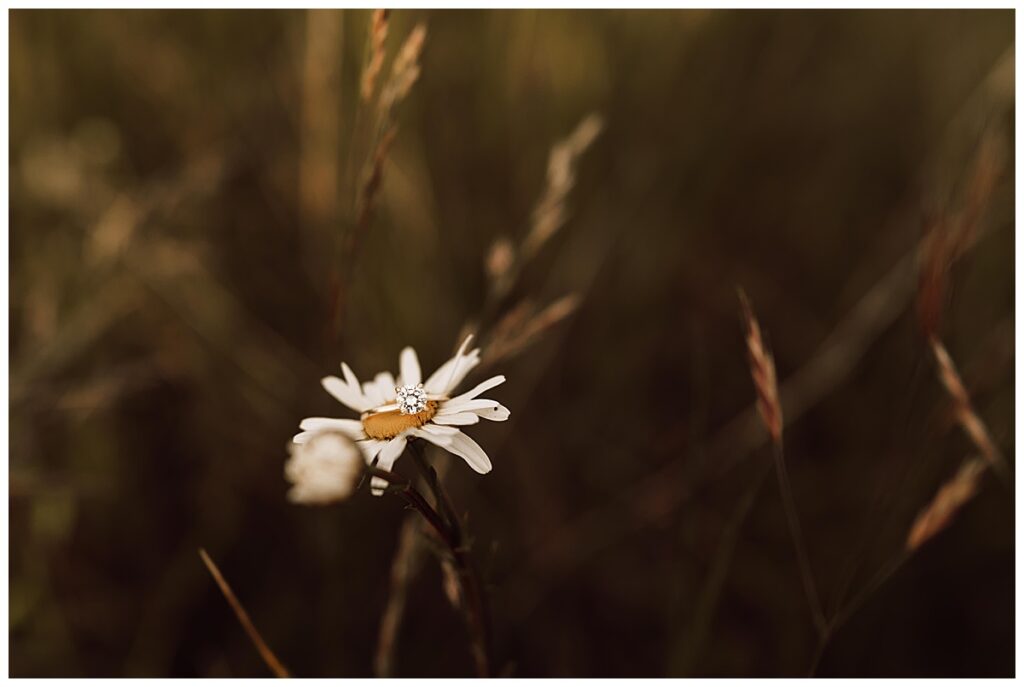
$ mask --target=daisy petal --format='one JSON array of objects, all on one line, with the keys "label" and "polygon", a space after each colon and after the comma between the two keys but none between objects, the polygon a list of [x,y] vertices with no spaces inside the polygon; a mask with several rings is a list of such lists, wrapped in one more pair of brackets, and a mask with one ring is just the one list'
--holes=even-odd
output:
[{"label": "daisy petal", "polygon": [[453,372],[452,378],[446,388],[446,392],[456,388],[465,378],[480,362],[480,349],[478,348],[466,354],[460,363],[457,370]]},{"label": "daisy petal", "polygon": [[[390,471],[396,461],[405,449],[407,441],[405,435],[400,435],[385,444],[380,451],[377,462],[377,467]],[[381,496],[388,485],[388,481],[380,477],[375,476],[371,478],[371,493],[376,496]]]},{"label": "daisy petal", "polygon": [[489,409],[493,410],[497,410],[502,407],[497,401],[486,399],[474,399],[456,402],[452,401],[443,402],[437,410],[437,416],[444,416],[468,411],[473,412]]},{"label": "daisy petal", "polygon": [[391,400],[395,400],[395,381],[393,376],[388,372],[381,372],[376,375],[373,380],[364,384],[364,391],[368,386],[371,391],[367,392],[368,399],[372,401],[375,406],[387,404]]},{"label": "daisy petal", "polygon": [[473,338],[471,334],[464,341],[454,356],[446,362],[433,373],[424,385],[428,393],[439,394],[444,394],[457,385],[479,362],[479,349],[475,349],[467,354],[465,352]]},{"label": "daisy petal", "polygon": [[373,463],[374,460],[388,442],[374,439],[368,439],[355,442],[362,453],[365,461],[368,465]]},{"label": "daisy petal", "polygon": [[362,387],[363,393],[368,402],[375,406],[383,405],[386,401],[381,394],[378,386],[375,380],[370,380],[363,383]]},{"label": "daisy petal", "polygon": [[478,423],[480,419],[479,415],[469,412],[455,413],[448,415],[434,417],[432,422],[441,425],[469,425]]},{"label": "daisy petal", "polygon": [[420,428],[422,431],[440,436],[452,435],[459,432],[459,430],[453,427],[444,426],[431,422],[424,425]]},{"label": "daisy petal", "polygon": [[409,430],[408,435],[418,437],[447,450],[447,448],[450,442],[450,435],[440,434],[436,434],[431,432],[425,431],[421,428],[414,428]]},{"label": "daisy petal", "polygon": [[414,349],[410,347],[405,347],[400,354],[400,374],[403,385],[411,386],[415,386],[421,383],[422,379],[421,371],[419,361]]},{"label": "daisy petal", "polygon": [[431,375],[424,384],[425,390],[430,394],[442,394],[445,389],[444,385],[451,374],[456,358],[453,358],[446,362]]},{"label": "daisy petal", "polygon": [[312,417],[303,419],[300,425],[300,429],[311,431],[338,431],[355,440],[365,439],[366,437],[360,421],[351,419],[341,419],[318,417]]},{"label": "daisy petal", "polygon": [[382,404],[394,400],[396,384],[394,377],[390,372],[381,372],[375,376],[375,382],[379,391],[383,398]]},{"label": "daisy petal", "polygon": [[462,365],[465,356],[465,352],[474,337],[470,333],[460,346],[453,358],[449,361],[450,367],[443,377],[444,383],[439,393],[447,393],[452,387],[452,379]]},{"label": "daisy petal", "polygon": [[354,389],[340,379],[334,376],[328,376],[321,380],[322,387],[337,400],[348,407],[360,413],[371,407],[357,385]]},{"label": "daisy petal", "polygon": [[480,394],[507,381],[504,375],[497,375],[482,382],[469,391],[452,398],[450,402],[455,403],[462,401],[471,400],[475,398]]},{"label": "daisy petal", "polygon": [[474,414],[482,418],[493,421],[507,421],[510,415],[510,411],[505,407],[500,404],[496,404],[496,407],[491,407],[481,408],[471,411]]},{"label": "daisy petal", "polygon": [[356,389],[360,389],[360,382],[352,370],[346,363],[342,362],[341,367],[347,385]]},{"label": "daisy petal", "polygon": [[407,437],[403,434],[392,439],[385,444],[381,450],[378,459],[378,467],[387,470],[391,470],[395,462],[401,455],[405,449],[407,442]]},{"label": "daisy petal", "polygon": [[450,437],[450,443],[443,448],[463,458],[472,469],[480,474],[485,474],[491,471],[492,464],[484,450],[471,438],[460,431]]}]

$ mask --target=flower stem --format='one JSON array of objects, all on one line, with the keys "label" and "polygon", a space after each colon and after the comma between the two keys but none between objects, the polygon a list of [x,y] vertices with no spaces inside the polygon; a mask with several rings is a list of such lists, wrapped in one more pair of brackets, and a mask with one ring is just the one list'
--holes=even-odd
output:
[{"label": "flower stem", "polygon": [[[434,508],[414,486],[393,473],[372,468],[372,474],[382,477],[400,488],[395,492],[423,516],[447,548],[452,563],[462,589],[463,607],[470,636],[472,653],[478,676],[489,677],[491,673],[490,664],[489,618],[483,587],[469,551],[460,522],[450,499],[437,478],[436,473],[423,456],[422,449],[414,440],[409,445],[417,466],[431,490],[439,509]],[[438,509],[444,512],[444,517],[439,513]]]},{"label": "flower stem", "polygon": [[431,490],[439,510],[443,513],[454,533],[460,540],[462,537],[461,522],[447,493],[443,488],[438,477],[436,470],[427,462],[423,448],[416,440],[409,443],[414,460],[419,471]]}]

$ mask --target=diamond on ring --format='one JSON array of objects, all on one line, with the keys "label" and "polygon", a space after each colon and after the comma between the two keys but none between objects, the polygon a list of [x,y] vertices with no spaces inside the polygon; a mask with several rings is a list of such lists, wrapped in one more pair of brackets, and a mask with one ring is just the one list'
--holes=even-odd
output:
[{"label": "diamond on ring", "polygon": [[408,385],[396,387],[397,401],[398,406],[401,413],[407,415],[416,414],[425,410],[427,405],[427,396],[422,383],[415,386]]}]

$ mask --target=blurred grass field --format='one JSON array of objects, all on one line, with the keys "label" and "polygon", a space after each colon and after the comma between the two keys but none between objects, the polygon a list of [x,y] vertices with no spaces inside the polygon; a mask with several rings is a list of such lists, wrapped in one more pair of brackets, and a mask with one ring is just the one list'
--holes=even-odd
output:
[{"label": "blurred grass field", "polygon": [[[216,560],[271,647],[300,676],[369,676],[403,512],[399,502],[362,494],[339,506],[310,510],[285,501],[284,448],[304,416],[346,414],[318,385],[344,359],[363,377],[397,366],[398,350],[411,343],[428,369],[441,364],[488,302],[487,255],[497,240],[520,248],[545,185],[549,151],[592,112],[605,126],[579,161],[564,224],[525,268],[507,303],[540,307],[574,294],[580,307],[498,367],[510,379],[498,396],[513,418],[472,432],[490,454],[495,470],[482,478],[457,463],[447,473],[452,496],[466,511],[493,607],[496,662],[513,676],[784,676],[805,674],[817,647],[775,483],[756,481],[771,458],[758,431],[735,289],[748,292],[771,344],[782,383],[797,375],[785,456],[826,610],[842,607],[902,546],[912,521],[972,447],[953,422],[913,305],[919,271],[911,257],[929,224],[960,209],[980,144],[995,130],[1006,159],[984,210],[978,242],[951,272],[939,330],[993,439],[1006,456],[1014,455],[1014,36],[1012,11],[394,11],[389,21],[388,59],[418,21],[428,27],[420,77],[402,103],[372,222],[351,265],[341,255],[356,217],[369,114],[358,104],[370,11],[14,11],[10,12],[10,663],[12,676],[265,676],[265,668],[196,555],[201,546]],[[824,648],[817,674],[828,676],[1008,676],[1014,673],[1014,495],[1011,480],[991,479],[949,527],[873,593]],[[395,657],[399,676],[468,675],[472,670],[461,619],[445,598],[439,567],[429,559],[412,584]],[[342,322],[332,325],[338,280],[346,284]],[[833,355],[799,378],[823,349]]]}]

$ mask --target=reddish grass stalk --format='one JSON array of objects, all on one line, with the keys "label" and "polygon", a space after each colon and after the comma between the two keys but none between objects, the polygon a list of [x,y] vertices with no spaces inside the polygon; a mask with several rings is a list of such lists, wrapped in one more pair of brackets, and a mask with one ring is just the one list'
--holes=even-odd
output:
[{"label": "reddish grass stalk", "polygon": [[783,413],[779,397],[776,372],[773,357],[764,342],[760,326],[752,310],[749,300],[743,290],[738,291],[746,333],[746,341],[749,365],[757,396],[757,405],[759,413],[773,443],[782,444]]},{"label": "reddish grass stalk", "polygon": [[388,31],[389,10],[383,9],[378,9],[373,11],[371,18],[369,34],[369,52],[361,78],[361,95],[364,102],[369,102],[374,94],[377,78],[382,69],[385,55],[385,43]]},{"label": "reddish grass stalk", "polygon": [[965,387],[946,349],[937,339],[931,338],[932,349],[937,361],[939,379],[955,402],[957,418],[981,454],[964,460],[956,474],[941,487],[931,501],[918,515],[908,532],[904,547],[889,563],[881,568],[878,572],[852,600],[838,610],[828,625],[828,630],[820,642],[811,670],[812,676],[830,635],[851,616],[878,588],[895,574],[922,546],[948,527],[957,513],[975,496],[980,487],[981,478],[989,467],[1006,468],[984,425],[973,410]]},{"label": "reddish grass stalk", "polygon": [[782,434],[783,415],[778,389],[774,359],[763,338],[760,326],[753,312],[748,299],[743,291],[739,289],[738,294],[745,326],[749,365],[757,396],[758,411],[771,439],[778,483],[788,525],[798,561],[803,586],[816,628],[822,637],[829,631],[808,556],[784,458]]},{"label": "reddish grass stalk", "polygon": [[204,549],[200,548],[198,552],[206,567],[236,615],[238,620],[270,670],[278,678],[287,678],[291,677],[288,671],[265,642],[251,620],[250,616],[235,595],[218,568]]},{"label": "reddish grass stalk", "polygon": [[926,222],[921,254],[917,308],[920,325],[925,335],[930,338],[937,335],[946,303],[951,271],[957,261],[963,257],[978,240],[984,216],[1004,167],[1006,142],[1001,132],[993,128],[983,136],[975,153],[970,173],[963,182],[964,186],[959,209],[948,208]]},{"label": "reddish grass stalk", "polygon": [[904,547],[890,562],[882,567],[857,595],[835,613],[822,637],[813,661],[810,674],[814,674],[831,634],[851,617],[874,592],[889,579],[925,544],[946,528],[957,514],[976,494],[985,471],[990,467],[1005,469],[1005,462],[992,441],[985,426],[974,411],[965,387],[946,349],[936,338],[931,337],[931,346],[937,362],[939,378],[954,402],[956,417],[981,454],[964,460],[957,473],[941,487],[931,501],[918,515],[908,532]]},{"label": "reddish grass stalk", "polygon": [[[384,169],[397,132],[394,109],[408,94],[420,75],[420,58],[427,34],[426,27],[422,23],[415,26],[400,48],[392,64],[390,77],[382,85],[377,102],[376,117],[371,126],[370,143],[354,196],[353,223],[343,244],[339,268],[329,287],[331,295],[330,340],[336,341],[341,330],[348,301],[347,290],[363,239],[370,229],[384,176]],[[368,79],[367,71],[372,69],[378,40],[382,51],[387,25],[387,16],[374,14],[370,31],[371,55],[364,69],[363,78]],[[364,81],[362,86],[373,86],[369,81]],[[357,109],[356,122],[358,126],[359,113]]]},{"label": "reddish grass stalk", "polygon": [[908,534],[906,545],[907,551],[915,551],[945,528],[956,514],[977,493],[981,478],[987,468],[992,467],[1005,474],[1006,468],[1005,460],[994,443],[985,425],[974,409],[967,391],[949,353],[937,338],[932,337],[930,343],[937,365],[937,373],[940,381],[953,402],[953,415],[980,454],[965,460],[955,476],[943,485],[929,504],[917,517]]},{"label": "reddish grass stalk", "polygon": [[938,339],[932,338],[930,343],[938,366],[938,376],[953,402],[953,412],[956,419],[987,464],[997,469],[1004,475],[1006,470],[1005,460],[995,445],[986,427],[974,409],[968,393],[948,352]]},{"label": "reddish grass stalk", "polygon": [[948,526],[956,514],[977,492],[980,485],[980,480],[987,467],[985,460],[977,457],[973,457],[964,461],[956,475],[941,487],[931,502],[917,517],[908,534],[906,545],[908,551],[915,551]]}]

